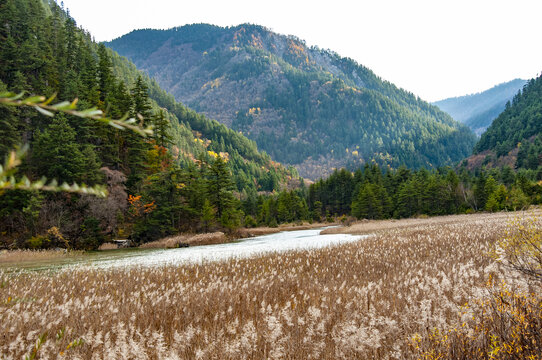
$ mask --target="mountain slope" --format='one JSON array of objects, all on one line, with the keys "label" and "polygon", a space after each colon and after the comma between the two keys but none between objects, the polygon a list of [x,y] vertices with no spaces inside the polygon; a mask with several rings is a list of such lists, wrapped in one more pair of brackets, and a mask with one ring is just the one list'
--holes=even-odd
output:
[{"label": "mountain slope", "polygon": [[477,143],[474,149],[474,156],[469,161],[474,163],[476,158],[483,158],[490,165],[508,164],[520,168],[539,170],[542,163],[542,75],[537,78],[529,80],[523,89],[507,104],[505,109],[493,122]]},{"label": "mountain slope", "polygon": [[350,59],[342,58],[333,52],[307,47],[304,42],[294,37],[275,34],[260,26],[248,25],[226,28],[203,24],[197,24],[166,30],[138,30],[106,44],[120,54],[129,58],[178,99],[195,109],[248,136],[276,160],[296,166],[302,175],[314,179],[325,175],[334,167],[358,164],[371,161],[395,167],[404,164],[410,167],[437,166],[453,163],[470,154],[475,138],[469,130],[435,107],[377,77],[373,72]]},{"label": "mountain slope", "polygon": [[491,123],[505,108],[506,103],[512,99],[523,87],[527,81],[522,79],[516,79],[495,86],[490,89],[479,93],[446,99],[432,103],[449,114],[456,120],[463,123],[473,130],[477,135],[481,135],[491,124]]},{"label": "mountain slope", "polygon": [[[275,162],[265,153],[258,151],[255,143],[244,136],[187,108],[176,101],[153,81],[139,71],[131,62],[108,49],[101,52],[100,46],[92,41],[88,33],[77,27],[76,22],[53,1],[31,0],[8,0],[0,8],[0,23],[4,24],[0,31],[0,88],[46,95],[57,94],[59,99],[66,100],[77,98],[82,107],[97,105],[108,112],[109,116],[120,117],[132,107],[131,103],[133,96],[128,89],[132,89],[138,77],[142,76],[144,85],[148,88],[151,113],[156,113],[162,107],[171,128],[172,143],[169,147],[178,162],[184,163],[192,162],[201,157],[208,158],[215,153],[227,153],[228,161],[238,190],[255,190],[272,191],[296,175]],[[9,112],[1,107],[0,130],[3,140],[0,149],[0,158],[22,140],[30,143],[32,153],[36,133],[44,131],[51,121],[37,113]],[[130,146],[124,146],[126,133],[115,137],[104,130],[99,134],[104,138],[111,135],[109,142],[88,133],[88,126],[75,122],[69,126],[75,128],[78,145],[97,156],[97,163],[130,173],[120,165],[119,155],[110,149],[112,142],[131,151]],[[152,121],[152,115],[145,121]]]},{"label": "mountain slope", "polygon": [[[298,178],[296,169],[287,169],[282,165],[271,160],[270,156],[258,150],[255,142],[235,131],[190,109],[178,102],[158,85],[156,81],[145,75],[144,80],[149,89],[149,97],[154,108],[165,108],[175,131],[175,146],[179,148],[180,155],[186,161],[193,161],[200,156],[211,152],[227,154],[236,186],[239,191],[251,189],[262,191],[270,191],[277,190],[293,178]],[[137,77],[141,74],[134,64],[111,50],[114,74],[128,83],[134,83]]]},{"label": "mountain slope", "polygon": [[[537,78],[529,80],[523,90],[514,97],[511,103],[507,104],[506,108],[493,122],[477,143],[474,149],[474,153],[480,153],[484,151],[494,151],[497,156],[502,156],[518,148],[518,167],[525,167],[521,159],[536,148],[530,149],[532,143],[542,132],[542,75]],[[536,146],[537,150],[535,155],[536,159],[529,167],[534,168],[542,164],[542,149],[538,146]]]}]

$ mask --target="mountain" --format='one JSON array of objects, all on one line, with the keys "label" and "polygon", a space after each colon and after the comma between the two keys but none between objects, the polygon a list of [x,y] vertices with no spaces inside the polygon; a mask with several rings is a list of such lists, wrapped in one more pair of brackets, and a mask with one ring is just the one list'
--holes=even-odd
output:
[{"label": "mountain", "polygon": [[[56,93],[58,99],[67,100],[78,98],[81,106],[97,105],[108,112],[109,116],[123,117],[125,111],[133,111],[129,94],[140,76],[148,95],[150,121],[161,108],[170,128],[171,143],[169,149],[179,163],[193,163],[200,157],[208,158],[213,154],[226,154],[238,191],[255,190],[272,191],[298,175],[270,159],[269,155],[259,151],[254,141],[182,105],[146,75],[142,73],[129,61],[101,45],[94,43],[88,33],[77,27],[76,22],[53,1],[27,0],[9,0],[0,7],[0,23],[5,24],[0,30],[0,88],[36,94],[50,95]],[[0,158],[23,139],[30,140],[32,158],[33,141],[36,133],[45,131],[51,121],[36,113],[30,114],[9,112],[13,118],[9,125],[6,117],[0,120],[0,131],[3,135]],[[79,145],[95,155],[99,164],[113,168],[120,168],[127,174],[135,170],[128,168],[128,161],[115,160],[111,148],[107,147],[102,139],[91,138],[86,127],[70,120],[69,126],[74,128]],[[113,142],[127,144],[123,136],[115,135]],[[29,171],[29,175],[35,177],[41,175],[35,171]],[[128,144],[123,150],[128,154],[131,150]]]},{"label": "mountain", "polygon": [[[4,0],[0,6],[0,156],[6,160],[0,192],[0,248],[22,247],[36,249],[62,247],[87,250],[96,249],[105,241],[121,237],[144,243],[182,232],[234,231],[246,221],[243,209],[255,212],[262,199],[270,193],[301,185],[297,172],[271,160],[270,156],[258,150],[255,143],[239,133],[186,107],[177,101],[127,59],[93,40],[62,7],[52,0]],[[119,126],[75,115],[66,110],[72,100],[79,110],[94,114],[99,109],[110,119],[134,119],[143,127],[153,126],[153,133],[145,137]],[[307,217],[307,205],[298,195],[284,190],[288,197],[281,206],[290,206],[282,215]],[[68,193],[64,184],[54,191],[27,191],[34,184],[44,184],[44,177],[51,183],[70,184],[79,191]],[[83,185],[104,187],[110,195],[105,198],[86,195]],[[47,98],[52,111],[30,106],[42,96]],[[8,155],[23,144],[24,159]],[[68,105],[52,106],[63,99]],[[12,189],[20,184],[25,184],[26,189]],[[17,97],[17,93],[24,103],[14,103]],[[248,223],[255,225],[255,219],[248,218]]]},{"label": "mountain", "polygon": [[537,78],[529,80],[520,92],[513,97],[512,101],[507,103],[503,112],[499,115],[482,135],[474,149],[474,154],[469,160],[470,166],[477,166],[481,161],[490,166],[508,165],[520,169],[536,170],[538,179],[542,179],[542,75]]},{"label": "mountain", "polygon": [[160,87],[156,81],[141,73],[132,62],[111,50],[110,55],[112,59],[113,71],[117,76],[132,85],[141,74],[149,91],[149,97],[155,109],[164,108],[175,130],[174,151],[179,152],[184,161],[193,163],[202,154],[206,156],[210,152],[227,154],[229,166],[232,171],[234,181],[238,191],[248,190],[267,191],[277,190],[284,187],[293,180],[298,179],[299,175],[294,168],[287,168],[271,159],[269,155],[259,150],[255,142],[242,134],[230,129],[224,125],[197,112],[176,101],[174,97]]},{"label": "mountain", "polygon": [[376,76],[372,71],[350,59],[341,57],[332,51],[307,46],[303,41],[295,37],[276,34],[263,27],[245,24],[226,28],[204,24],[196,24],[165,30],[137,30],[105,44],[134,62],[137,67],[147,73],[178,100],[252,139],[275,160],[296,166],[302,176],[314,179],[327,175],[335,167],[354,166],[373,161],[385,166],[434,167],[453,163],[469,155],[476,138],[466,126],[460,124],[436,107]]},{"label": "mountain", "polygon": [[445,99],[432,103],[449,114],[456,120],[465,124],[479,136],[490,126],[492,122],[505,108],[506,103],[512,99],[523,87],[527,81],[522,79],[514,79],[514,80],[497,85],[485,91],[479,93]]}]

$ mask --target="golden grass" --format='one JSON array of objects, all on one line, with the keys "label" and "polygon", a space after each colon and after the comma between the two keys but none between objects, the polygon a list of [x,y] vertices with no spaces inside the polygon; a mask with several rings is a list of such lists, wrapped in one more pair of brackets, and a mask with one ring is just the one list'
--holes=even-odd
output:
[{"label": "golden grass", "polygon": [[176,235],[170,236],[165,238],[143,244],[139,246],[139,248],[146,249],[155,249],[176,248],[180,246],[178,245],[182,243],[189,237],[186,235]]},{"label": "golden grass", "polygon": [[0,264],[3,265],[15,264],[23,262],[55,260],[55,259],[68,258],[82,255],[84,251],[67,251],[62,249],[60,250],[6,250],[0,251]]},{"label": "golden grass", "polygon": [[170,236],[159,240],[143,244],[138,247],[145,249],[168,248],[177,248],[184,245],[192,246],[217,244],[231,242],[232,240],[231,238],[226,236],[223,232],[213,232],[215,233],[191,234],[183,234]]},{"label": "golden grass", "polygon": [[118,249],[118,248],[117,244],[113,243],[104,243],[97,249],[100,250],[113,250]]},{"label": "golden grass", "polygon": [[508,221],[518,214],[542,214],[540,209],[536,208],[530,211],[516,212],[482,213],[464,215],[455,215],[441,216],[422,218],[418,218],[378,220],[363,220],[346,227],[341,227],[326,229],[321,234],[351,234],[355,235],[372,234],[384,230],[406,228],[424,226],[429,226],[437,224],[442,224],[467,223],[489,221],[496,221],[500,219],[505,222]]},{"label": "golden grass", "polygon": [[0,342],[0,354],[9,358],[20,358],[30,353],[39,335],[47,332],[47,339],[39,351],[40,358],[56,358],[59,353],[70,359],[406,359],[418,357],[409,344],[413,334],[454,326],[462,316],[469,317],[473,314],[460,307],[467,301],[485,296],[485,283],[490,273],[495,278],[506,278],[508,272],[486,255],[506,228],[506,216],[489,214],[450,218],[446,217],[379,232],[358,242],[321,249],[268,255],[253,258],[175,267],[117,269],[113,270],[85,269],[47,273],[16,274],[0,272],[0,322],[3,326]]},{"label": "golden grass", "polygon": [[190,237],[184,242],[190,246],[203,245],[208,245],[224,243],[230,241],[223,232],[215,232],[214,233],[210,233],[198,234]]},{"label": "golden grass", "polygon": [[319,228],[338,224],[334,223],[304,223],[302,224],[282,224],[277,227],[266,227],[246,228],[240,229],[236,231],[236,235],[241,238],[253,237],[276,233],[286,231],[305,230]]}]

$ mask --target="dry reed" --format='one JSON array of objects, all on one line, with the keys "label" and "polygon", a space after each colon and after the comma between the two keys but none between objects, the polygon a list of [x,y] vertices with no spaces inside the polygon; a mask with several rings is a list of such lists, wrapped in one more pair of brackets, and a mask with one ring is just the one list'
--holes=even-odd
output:
[{"label": "dry reed", "polygon": [[254,258],[173,267],[116,269],[112,270],[86,269],[48,273],[0,273],[0,322],[3,326],[0,342],[0,354],[8,358],[20,358],[31,352],[40,334],[48,334],[39,351],[40,359],[57,358],[60,353],[71,359],[387,359],[416,358],[409,343],[412,335],[432,329],[445,329],[454,325],[459,317],[472,315],[461,307],[466,301],[484,297],[486,277],[506,278],[506,271],[486,255],[507,226],[501,214],[457,217],[455,221],[447,217],[400,228],[382,231],[359,242],[321,249],[267,255]]},{"label": "dry reed", "polygon": [[118,249],[118,245],[114,243],[112,243],[106,242],[108,243],[104,243],[97,249],[100,250],[113,250]]},{"label": "dry reed", "polygon": [[139,247],[144,249],[163,248],[177,248],[181,246],[188,246],[207,245],[225,243],[232,241],[231,238],[227,237],[223,232],[213,232],[215,233],[191,234],[183,234],[170,236],[159,240],[143,244]]},{"label": "dry reed", "polygon": [[60,249],[58,250],[6,250],[0,251],[0,264],[4,265],[8,265],[12,264],[15,265],[22,262],[39,261],[54,260],[56,259],[73,257],[82,255],[84,251],[73,251],[75,250],[68,251],[64,249]]}]

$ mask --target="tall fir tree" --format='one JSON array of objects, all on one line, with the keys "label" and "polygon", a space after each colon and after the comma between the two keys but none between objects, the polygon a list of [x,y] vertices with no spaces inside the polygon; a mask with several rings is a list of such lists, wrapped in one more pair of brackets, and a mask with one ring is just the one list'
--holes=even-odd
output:
[{"label": "tall fir tree", "polygon": [[208,170],[207,192],[207,196],[211,204],[216,210],[217,219],[221,220],[223,215],[232,210],[235,206],[235,199],[233,195],[233,184],[227,164],[221,156],[217,156],[210,166]]}]

